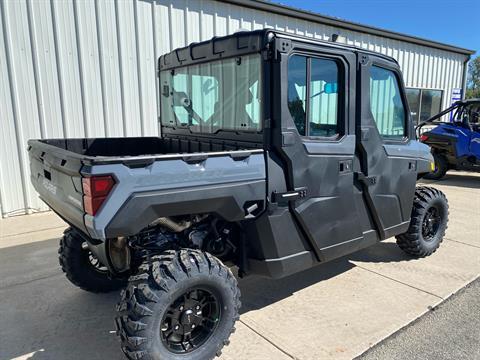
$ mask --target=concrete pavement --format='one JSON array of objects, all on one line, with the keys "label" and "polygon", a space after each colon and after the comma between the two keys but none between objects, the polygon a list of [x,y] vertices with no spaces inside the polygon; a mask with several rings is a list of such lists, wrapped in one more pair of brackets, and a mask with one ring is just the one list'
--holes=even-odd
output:
[{"label": "concrete pavement", "polygon": [[[479,276],[480,270],[480,176],[461,173],[453,173],[434,185],[446,193],[450,204],[450,222],[445,241],[437,252],[429,258],[416,260],[407,256],[390,240],[324,265],[278,281],[251,277],[240,281],[243,305],[241,318],[230,344],[224,351],[221,359],[351,359],[419,317]],[[123,359],[113,332],[114,305],[118,298],[117,294],[95,295],[84,292],[70,285],[59,269],[56,257],[58,241],[65,225],[52,213],[41,214],[0,220],[0,359]]]},{"label": "concrete pavement", "polygon": [[381,360],[385,359],[396,360],[408,359],[415,360],[463,360],[480,359],[480,301],[480,280],[479,278],[443,303],[435,309],[379,344],[356,360]]}]

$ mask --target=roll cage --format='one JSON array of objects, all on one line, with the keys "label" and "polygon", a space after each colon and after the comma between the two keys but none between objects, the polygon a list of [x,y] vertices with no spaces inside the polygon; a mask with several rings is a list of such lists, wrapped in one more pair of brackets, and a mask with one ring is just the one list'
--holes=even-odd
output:
[{"label": "roll cage", "polygon": [[[427,125],[438,125],[445,124],[445,121],[437,120],[448,114],[452,113],[451,119],[452,119],[451,123],[460,125],[469,129],[473,131],[479,131],[472,128],[471,120],[469,116],[465,116],[470,114],[471,107],[477,105],[480,109],[480,99],[468,99],[466,100],[458,101],[454,103],[449,107],[445,109],[439,113],[428,119],[418,124],[415,128],[418,136],[421,132],[422,128]],[[480,113],[477,111],[474,112],[477,114],[477,119],[479,119]]]}]

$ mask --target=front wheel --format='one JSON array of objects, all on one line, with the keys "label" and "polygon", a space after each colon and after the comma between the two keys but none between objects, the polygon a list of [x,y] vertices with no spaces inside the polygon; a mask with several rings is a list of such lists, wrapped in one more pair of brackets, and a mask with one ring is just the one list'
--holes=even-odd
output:
[{"label": "front wheel", "polygon": [[228,344],[231,333],[235,330],[234,325],[239,316],[240,300],[240,291],[237,286],[237,282],[231,271],[212,255],[198,250],[183,249],[179,251],[169,251],[145,261],[139,268],[138,273],[130,277],[128,287],[122,292],[121,300],[117,306],[117,315],[116,319],[117,333],[120,337],[124,354],[130,359],[158,360],[173,359],[191,360],[196,359],[211,359],[220,355],[222,347]]},{"label": "front wheel", "polygon": [[447,159],[444,155],[435,153],[433,154],[434,160],[434,165],[435,167],[433,171],[429,173],[424,176],[425,179],[436,180],[443,178],[448,170],[448,161]]},{"label": "front wheel", "polygon": [[430,255],[437,250],[444,237],[448,222],[448,202],[443,192],[434,188],[422,186],[416,189],[410,224],[407,232],[396,237],[398,246],[407,253],[413,256],[420,257],[424,257]]}]

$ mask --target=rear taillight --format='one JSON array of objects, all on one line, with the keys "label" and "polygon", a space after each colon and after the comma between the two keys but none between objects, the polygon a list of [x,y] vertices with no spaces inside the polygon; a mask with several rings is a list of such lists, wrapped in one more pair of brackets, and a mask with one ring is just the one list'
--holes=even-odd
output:
[{"label": "rear taillight", "polygon": [[424,142],[428,140],[428,136],[427,135],[423,135],[423,133],[420,137],[420,141],[423,142]]},{"label": "rear taillight", "polygon": [[85,212],[93,216],[96,214],[109,194],[115,184],[115,181],[113,177],[109,175],[104,176],[96,176],[86,177],[82,178],[82,186],[84,195],[83,200],[84,208]]}]

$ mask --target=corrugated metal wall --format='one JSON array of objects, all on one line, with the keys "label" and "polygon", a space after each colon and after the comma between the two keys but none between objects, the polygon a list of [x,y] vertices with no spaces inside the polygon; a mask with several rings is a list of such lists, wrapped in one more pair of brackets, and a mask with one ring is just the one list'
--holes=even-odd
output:
[{"label": "corrugated metal wall", "polygon": [[407,87],[444,89],[443,106],[449,104],[452,88],[461,88],[465,55],[458,54],[371,35],[338,29],[311,22],[228,4],[212,0],[64,0],[58,1],[36,0],[0,0],[0,208],[3,216],[47,209],[30,186],[26,143],[29,138],[122,136],[157,135],[157,87],[155,74],[156,60],[163,53],[192,42],[232,33],[241,28],[250,30],[269,27],[326,40],[334,33],[341,33],[340,39],[351,44],[393,56],[399,61],[404,73]]}]

